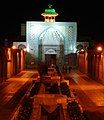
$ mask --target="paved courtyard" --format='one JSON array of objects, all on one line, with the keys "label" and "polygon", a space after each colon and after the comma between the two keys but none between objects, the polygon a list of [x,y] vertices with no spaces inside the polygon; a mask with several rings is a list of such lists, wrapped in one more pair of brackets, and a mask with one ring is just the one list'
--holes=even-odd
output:
[{"label": "paved courtyard", "polygon": [[7,81],[2,84],[0,84],[0,120],[9,120],[10,116],[12,115],[14,110],[20,101],[21,99],[24,95],[28,89],[31,84],[32,80],[33,78],[34,80],[34,76],[36,71],[32,71],[28,70],[30,71],[23,71],[17,75],[12,77],[12,78],[5,80]]},{"label": "paved courtyard", "polygon": [[[93,80],[92,80],[85,75],[81,73],[78,71],[73,71],[67,75],[71,77],[71,78],[69,81],[70,88],[73,93],[75,93],[75,96],[78,101],[81,105],[84,111],[85,110],[88,114],[89,120],[103,120],[104,118],[104,86],[101,84]],[[15,108],[18,104],[30,85],[31,85],[32,80],[35,78],[35,73],[38,71],[34,71],[28,70],[30,71],[23,71],[19,74],[18,75],[11,78],[6,81],[5,83],[1,84],[0,85],[0,120],[9,120],[10,116],[12,116],[13,112]],[[67,81],[68,83],[68,80]]]},{"label": "paved courtyard", "polygon": [[89,78],[85,75],[79,72],[80,71],[74,72],[73,71],[70,73],[70,77],[72,78],[69,82],[71,90],[75,93],[76,98],[79,102],[81,104],[82,108],[88,112],[89,119],[92,120],[103,120],[104,118],[104,85],[101,84]]}]

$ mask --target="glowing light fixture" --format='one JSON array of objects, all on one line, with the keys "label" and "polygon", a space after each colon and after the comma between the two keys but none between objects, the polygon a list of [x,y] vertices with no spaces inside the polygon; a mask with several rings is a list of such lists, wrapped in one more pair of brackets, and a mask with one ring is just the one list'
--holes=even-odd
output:
[{"label": "glowing light fixture", "polygon": [[23,49],[26,53],[27,49],[26,48]]},{"label": "glowing light fixture", "polygon": [[84,52],[84,49],[79,50],[82,52]]},{"label": "glowing light fixture", "polygon": [[103,49],[102,46],[98,46],[97,49],[98,52],[102,52]]},{"label": "glowing light fixture", "polygon": [[12,46],[12,49],[16,49],[16,46]]}]

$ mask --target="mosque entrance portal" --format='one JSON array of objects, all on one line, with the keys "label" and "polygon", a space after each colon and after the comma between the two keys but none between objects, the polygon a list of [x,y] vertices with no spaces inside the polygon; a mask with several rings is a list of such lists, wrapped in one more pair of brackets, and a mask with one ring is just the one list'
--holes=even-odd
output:
[{"label": "mosque entrance portal", "polygon": [[55,64],[56,65],[61,65],[61,67],[64,63],[64,36],[63,38],[62,33],[59,33],[61,32],[52,27],[49,27],[49,28],[42,32],[39,38],[39,59],[42,60],[42,61],[47,63],[47,65]]},{"label": "mosque entrance portal", "polygon": [[52,64],[56,65],[56,54],[45,54],[45,61],[48,66],[50,66]]}]

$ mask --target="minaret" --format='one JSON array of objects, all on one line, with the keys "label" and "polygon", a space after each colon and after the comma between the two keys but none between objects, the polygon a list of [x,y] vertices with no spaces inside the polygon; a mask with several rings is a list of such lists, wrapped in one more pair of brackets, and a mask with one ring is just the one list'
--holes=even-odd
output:
[{"label": "minaret", "polygon": [[44,10],[46,11],[40,15],[44,16],[44,21],[47,22],[55,22],[55,17],[58,16],[58,13],[55,12],[55,9],[53,9],[51,4],[47,5],[49,6],[49,8]]}]

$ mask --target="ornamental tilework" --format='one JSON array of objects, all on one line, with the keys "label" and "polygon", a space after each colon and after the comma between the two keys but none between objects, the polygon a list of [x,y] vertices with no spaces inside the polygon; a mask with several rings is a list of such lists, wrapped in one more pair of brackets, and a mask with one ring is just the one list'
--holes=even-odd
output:
[{"label": "ornamental tilework", "polygon": [[[42,49],[48,49],[49,47],[54,49],[55,45],[60,46],[61,45],[63,45],[63,52],[64,50],[63,54],[66,55],[71,53],[75,53],[76,51],[76,46],[77,30],[77,26],[76,22],[50,22],[52,23],[48,22],[41,22],[27,21],[26,26],[26,40],[28,48],[29,48],[28,51],[29,52],[35,56],[37,58],[39,57],[39,53],[40,54],[46,54],[42,52],[45,51],[45,50]],[[42,47],[40,53],[39,52],[40,49],[39,48],[40,44],[41,46]],[[59,47],[57,48],[56,46],[56,52],[59,53],[59,52],[57,52],[59,49]],[[60,56],[59,54],[58,56]]]}]

